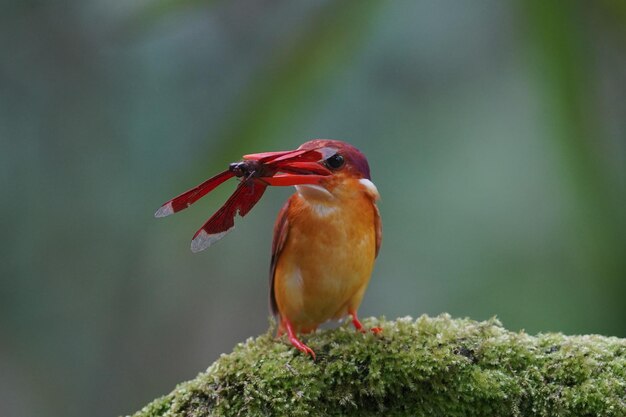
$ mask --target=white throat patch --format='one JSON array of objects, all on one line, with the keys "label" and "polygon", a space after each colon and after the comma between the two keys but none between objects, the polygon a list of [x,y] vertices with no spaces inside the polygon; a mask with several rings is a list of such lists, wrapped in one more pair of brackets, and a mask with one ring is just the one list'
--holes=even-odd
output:
[{"label": "white throat patch", "polygon": [[318,216],[323,217],[327,216],[337,210],[337,207],[332,202],[335,198],[331,193],[322,186],[314,185],[310,185],[296,185],[295,187],[298,193],[308,204]]},{"label": "white throat patch", "polygon": [[316,199],[321,200],[330,200],[335,197],[327,190],[323,187],[318,185],[307,184],[305,185],[296,185],[295,187],[298,193],[304,198],[308,201]]},{"label": "white throat patch", "polygon": [[374,200],[378,200],[380,197],[378,190],[374,183],[368,179],[360,179],[359,182],[365,187],[367,191],[374,199]]}]

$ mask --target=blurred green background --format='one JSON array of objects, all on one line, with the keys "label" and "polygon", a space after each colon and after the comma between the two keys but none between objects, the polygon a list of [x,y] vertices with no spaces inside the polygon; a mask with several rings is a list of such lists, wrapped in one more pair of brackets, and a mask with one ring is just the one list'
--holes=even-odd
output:
[{"label": "blurred green background", "polygon": [[193,255],[188,248],[192,234],[235,188],[233,180],[187,211],[158,221],[152,215],[161,203],[218,172],[245,153],[290,149],[313,137],[344,139],[367,154],[380,193],[384,230],[383,246],[360,315],[404,316],[447,312],[480,320],[497,315],[509,329],[626,336],[626,3],[618,0],[556,2],[548,1],[266,1],[143,0],[142,1],[7,1],[0,6],[0,183],[2,187],[0,273],[0,416],[112,416],[129,413],[201,371],[237,343],[268,329],[267,275],[273,220],[291,189],[272,189],[227,238],[205,252]]}]

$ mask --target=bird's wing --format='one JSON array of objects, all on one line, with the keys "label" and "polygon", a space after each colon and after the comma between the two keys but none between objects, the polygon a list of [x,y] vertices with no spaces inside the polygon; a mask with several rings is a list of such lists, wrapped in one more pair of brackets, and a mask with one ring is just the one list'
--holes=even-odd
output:
[{"label": "bird's wing", "polygon": [[273,315],[279,314],[274,290],[274,283],[276,267],[278,259],[283,249],[288,233],[289,227],[287,213],[290,205],[291,199],[289,199],[282,208],[279,213],[274,228],[274,233],[273,237],[270,270],[269,278],[270,284],[270,308]]},{"label": "bird's wing", "polygon": [[376,243],[376,247],[375,256],[379,256],[378,255],[382,241],[382,223],[380,213],[378,208],[375,203],[374,205],[373,203],[374,211],[375,223]]}]

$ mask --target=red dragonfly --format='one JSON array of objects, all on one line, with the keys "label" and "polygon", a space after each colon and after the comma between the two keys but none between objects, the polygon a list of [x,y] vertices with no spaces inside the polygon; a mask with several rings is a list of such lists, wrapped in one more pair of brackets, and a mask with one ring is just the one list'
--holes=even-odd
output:
[{"label": "red dragonfly", "polygon": [[328,169],[319,162],[327,158],[336,151],[328,148],[320,147],[316,149],[301,149],[289,151],[269,152],[245,155],[242,161],[230,164],[228,169],[203,182],[199,185],[164,203],[155,213],[155,218],[165,217],[185,209],[230,178],[238,177],[240,182],[236,189],[223,206],[194,234],[191,244],[191,251],[198,252],[204,250],[223,237],[234,228],[234,218],[238,214],[242,217],[246,215],[260,199],[268,186],[289,186],[305,184],[316,184],[323,178],[332,174]]}]

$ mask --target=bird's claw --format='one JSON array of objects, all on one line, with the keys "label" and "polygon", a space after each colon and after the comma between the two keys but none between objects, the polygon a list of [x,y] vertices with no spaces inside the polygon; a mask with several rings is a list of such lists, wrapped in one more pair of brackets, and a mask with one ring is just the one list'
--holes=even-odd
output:
[{"label": "bird's claw", "polygon": [[287,319],[283,319],[281,327],[279,331],[284,329],[287,333],[289,341],[293,346],[306,355],[310,355],[315,361],[316,355],[314,351],[304,343],[298,339],[295,333],[291,324]]},{"label": "bird's claw", "polygon": [[[384,330],[380,327],[373,327],[369,329],[370,332],[376,335],[381,334],[383,331]],[[368,333],[367,328],[366,330],[363,326],[362,328],[356,330],[361,333],[364,334]]]},{"label": "bird's claw", "polygon": [[383,330],[382,328],[377,326],[370,329],[370,331],[376,335],[377,335],[383,332]]},{"label": "bird's claw", "polygon": [[[362,324],[358,318],[356,311],[353,310],[348,313],[352,316],[352,322],[356,330],[360,332],[361,333],[367,333],[367,331]],[[379,327],[374,327],[370,329],[371,332],[377,335],[381,333],[383,328]]]},{"label": "bird's claw", "polygon": [[296,338],[291,338],[289,339],[291,343],[291,344],[299,350],[306,355],[310,355],[314,360],[316,359],[316,355],[314,351],[308,346]]}]

